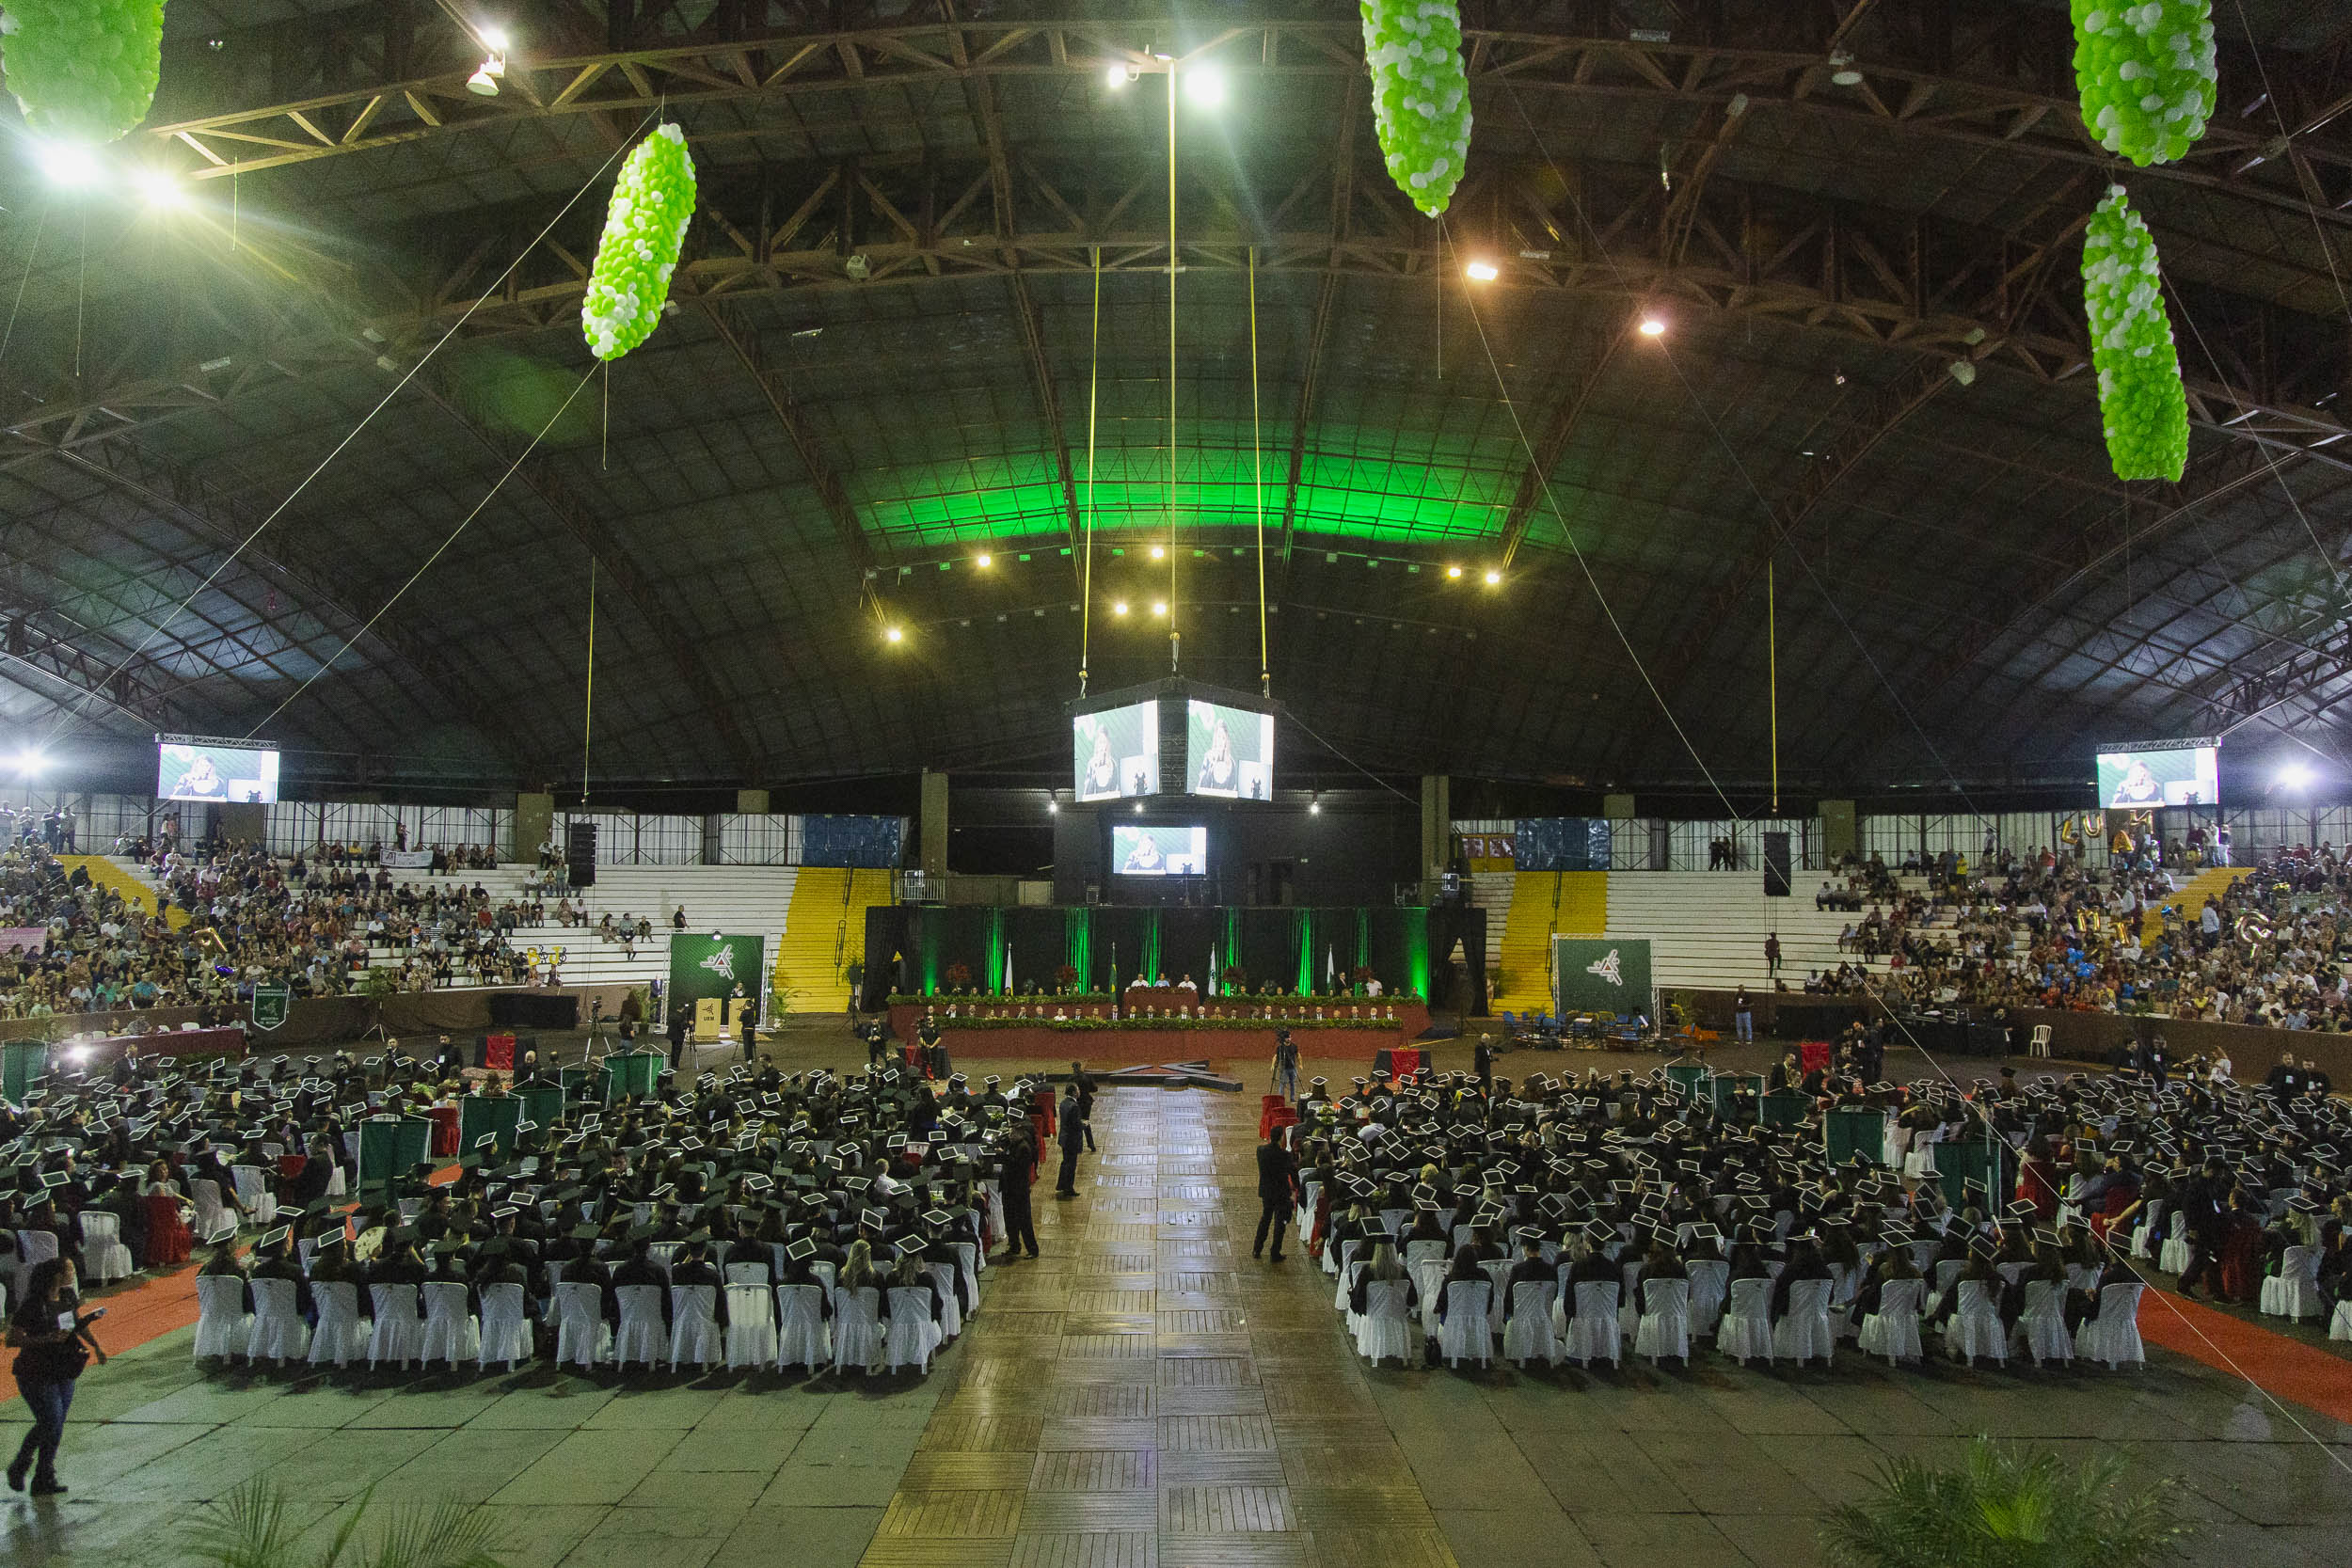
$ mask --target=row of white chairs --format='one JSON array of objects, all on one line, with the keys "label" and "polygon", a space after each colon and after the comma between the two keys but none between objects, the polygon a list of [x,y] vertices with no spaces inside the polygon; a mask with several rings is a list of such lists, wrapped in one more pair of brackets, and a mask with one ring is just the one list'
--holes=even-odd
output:
[{"label": "row of white chairs", "polygon": [[[726,1324],[717,1322],[718,1286],[667,1287],[669,1321],[663,1322],[663,1286],[617,1287],[618,1330],[604,1318],[601,1285],[573,1281],[554,1287],[558,1365],[670,1365],[877,1370],[927,1369],[948,1334],[931,1315],[930,1291],[898,1287],[882,1288],[834,1288],[832,1319],[823,1316],[824,1288],[812,1284],[725,1286]],[[369,1367],[504,1362],[510,1370],[534,1354],[521,1284],[484,1286],[480,1314],[472,1312],[468,1285],[454,1281],[370,1286],[370,1317],[361,1318],[358,1285],[320,1281],[310,1286],[317,1320],[315,1329],[296,1311],[297,1287],[288,1279],[199,1276],[195,1356],[345,1366],[364,1357]]]}]

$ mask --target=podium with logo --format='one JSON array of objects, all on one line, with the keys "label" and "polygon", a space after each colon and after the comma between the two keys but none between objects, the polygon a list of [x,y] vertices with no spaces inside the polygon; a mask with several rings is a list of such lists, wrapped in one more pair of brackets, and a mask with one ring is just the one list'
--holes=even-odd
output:
[{"label": "podium with logo", "polygon": [[1554,934],[1551,939],[1552,991],[1556,1015],[1564,1020],[1575,1014],[1608,1013],[1622,1018],[1657,1016],[1652,974],[1651,945],[1648,939]]},{"label": "podium with logo", "polygon": [[759,936],[674,932],[670,939],[668,1006],[690,1007],[693,1037],[699,1042],[710,1042],[735,1035],[739,1010],[755,998],[761,988],[764,942]]}]

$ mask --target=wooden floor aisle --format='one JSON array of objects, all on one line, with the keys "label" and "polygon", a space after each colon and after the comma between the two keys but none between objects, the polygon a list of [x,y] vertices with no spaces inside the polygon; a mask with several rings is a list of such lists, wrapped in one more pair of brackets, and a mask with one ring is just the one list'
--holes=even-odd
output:
[{"label": "wooden floor aisle", "polygon": [[1036,1204],[1041,1259],[991,1271],[984,1306],[943,1376],[951,1379],[863,1561],[870,1568],[1452,1568],[1454,1560],[1329,1306],[1329,1281],[1295,1243],[1280,1268],[1253,1260],[1255,1098],[1122,1088],[1103,1093],[1095,1108],[1099,1154],[1082,1157],[1078,1199],[1056,1200],[1043,1181]]}]

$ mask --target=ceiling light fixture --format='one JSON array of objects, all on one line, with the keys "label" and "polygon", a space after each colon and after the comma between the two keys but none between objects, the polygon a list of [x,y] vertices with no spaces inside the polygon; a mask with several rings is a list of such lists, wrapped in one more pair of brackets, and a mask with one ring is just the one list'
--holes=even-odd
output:
[{"label": "ceiling light fixture", "polygon": [[1226,82],[1222,71],[1216,65],[1204,63],[1185,69],[1183,73],[1184,87],[1186,98],[1199,108],[1215,108],[1221,104],[1226,97]]},{"label": "ceiling light fixture", "polygon": [[1168,610],[1166,601],[1154,601],[1151,612],[1155,616],[1166,616]]},{"label": "ceiling light fixture", "polygon": [[984,569],[993,565],[993,555],[983,551],[976,557],[976,564]]},{"label": "ceiling light fixture", "polygon": [[902,628],[895,625],[886,627],[884,635],[887,641],[894,644],[902,642],[904,634]]},{"label": "ceiling light fixture", "polygon": [[186,193],[180,181],[167,171],[152,167],[140,170],[135,177],[135,182],[151,206],[175,207],[183,205],[186,199]]},{"label": "ceiling light fixture", "polygon": [[1474,260],[1466,264],[1465,273],[1470,280],[1484,282],[1492,281],[1499,277],[1499,268],[1489,261]]},{"label": "ceiling light fixture", "polygon": [[1502,577],[1499,570],[1490,568],[1486,572],[1484,580],[1487,586],[1492,587],[1500,585]]},{"label": "ceiling light fixture", "polygon": [[1641,320],[1638,329],[1642,336],[1655,339],[1662,336],[1667,329],[1667,325],[1663,319],[1654,315],[1646,315]]},{"label": "ceiling light fixture", "polygon": [[1971,386],[1977,378],[1977,367],[1971,360],[1956,359],[1947,364],[1947,372],[1962,387]]},{"label": "ceiling light fixture", "polygon": [[1459,579],[1463,574],[1462,566],[1454,564],[1447,567],[1446,574],[1450,579]]},{"label": "ceiling light fixture", "polygon": [[495,56],[501,57],[505,55],[510,45],[510,37],[503,28],[494,25],[483,25],[476,30],[476,37]]},{"label": "ceiling light fixture", "polygon": [[1129,607],[1123,599],[1113,602],[1112,610],[1114,616],[1125,616],[1128,612]]},{"label": "ceiling light fixture", "polygon": [[497,97],[500,89],[497,80],[504,74],[504,61],[494,56],[486,60],[468,79],[466,86],[474,94],[485,97]]},{"label": "ceiling light fixture", "polygon": [[1151,558],[1156,561],[1165,558],[1165,546],[1155,544],[1151,548],[1150,552]]},{"label": "ceiling light fixture", "polygon": [[1853,65],[1853,58],[1850,52],[1841,48],[1832,52],[1828,58],[1832,70],[1830,80],[1836,85],[1848,87],[1860,85],[1864,80],[1864,74]]},{"label": "ceiling light fixture", "polygon": [[1139,71],[1133,64],[1126,62],[1114,62],[1107,67],[1105,77],[1107,87],[1114,90],[1122,89],[1139,77]]},{"label": "ceiling light fixture", "polygon": [[88,188],[103,182],[103,166],[93,149],[80,144],[67,142],[37,143],[37,156],[44,175],[52,183],[70,189]]}]

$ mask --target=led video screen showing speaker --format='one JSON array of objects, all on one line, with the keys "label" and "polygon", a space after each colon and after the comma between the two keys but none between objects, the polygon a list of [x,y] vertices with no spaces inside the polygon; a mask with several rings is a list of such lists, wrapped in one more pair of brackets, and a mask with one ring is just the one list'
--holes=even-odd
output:
[{"label": "led video screen showing speaker", "polygon": [[212,802],[274,803],[278,800],[279,752],[276,750],[182,737],[159,740],[157,798],[167,800]]},{"label": "led video screen showing speaker", "polygon": [[1074,786],[1076,800],[1081,802],[1150,796],[1159,793],[1158,702],[1149,700],[1130,705],[1078,715],[1073,719]]},{"label": "led video screen showing speaker", "polygon": [[2099,804],[2103,809],[2135,810],[2171,806],[2219,805],[2217,783],[2217,742],[2208,738],[2113,745],[2096,754]]},{"label": "led video screen showing speaker", "polygon": [[1113,826],[1110,868],[1114,875],[1146,877],[1206,876],[1208,835],[1205,826],[1134,825],[1120,824]]},{"label": "led video screen showing speaker", "polygon": [[1241,800],[1271,800],[1274,786],[1275,722],[1273,714],[1193,699],[1189,704],[1186,732],[1187,790],[1194,795]]}]

